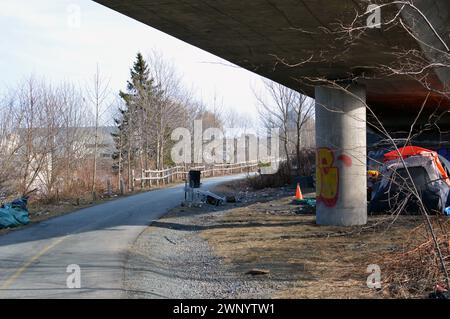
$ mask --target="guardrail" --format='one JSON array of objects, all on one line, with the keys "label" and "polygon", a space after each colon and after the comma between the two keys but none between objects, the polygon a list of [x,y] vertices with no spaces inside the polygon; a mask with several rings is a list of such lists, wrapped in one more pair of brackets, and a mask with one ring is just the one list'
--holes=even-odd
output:
[{"label": "guardrail", "polygon": [[[199,166],[191,166],[187,165],[183,166],[176,166],[161,170],[142,170],[139,177],[136,176],[135,170],[132,170],[132,188],[133,190],[138,182],[141,188],[146,188],[156,187],[187,179],[188,172],[191,170],[200,170],[202,177],[210,177],[227,175],[255,171],[261,161],[248,161],[250,162],[233,163],[215,164]],[[271,162],[270,160],[266,162]]]}]

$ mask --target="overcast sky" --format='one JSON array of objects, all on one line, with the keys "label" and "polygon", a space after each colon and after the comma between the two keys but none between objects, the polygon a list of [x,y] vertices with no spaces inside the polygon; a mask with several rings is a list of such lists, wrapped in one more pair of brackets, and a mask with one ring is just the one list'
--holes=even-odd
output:
[{"label": "overcast sky", "polygon": [[[31,75],[45,78],[54,82],[66,80],[85,86],[87,81],[91,79],[98,63],[103,74],[110,79],[110,86],[113,92],[123,89],[129,76],[129,70],[138,51],[145,55],[152,50],[160,51],[168,60],[172,61],[187,87],[193,87],[197,97],[211,104],[215,95],[222,99],[224,106],[251,113],[255,112],[256,103],[251,87],[260,87],[260,77],[243,69],[223,65],[229,63],[217,57],[89,0],[41,0],[37,1],[23,0],[0,0],[0,29],[2,33],[0,39],[0,86],[12,87],[20,80]],[[80,12],[80,19],[73,18]]]}]

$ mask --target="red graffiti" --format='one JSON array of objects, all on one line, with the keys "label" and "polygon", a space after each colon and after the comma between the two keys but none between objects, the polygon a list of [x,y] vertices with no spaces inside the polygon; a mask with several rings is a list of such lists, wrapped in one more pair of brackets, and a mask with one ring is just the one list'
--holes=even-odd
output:
[{"label": "red graffiti", "polygon": [[338,160],[343,162],[344,166],[349,167],[353,166],[352,165],[352,158],[350,156],[343,154],[342,154],[337,158]]}]

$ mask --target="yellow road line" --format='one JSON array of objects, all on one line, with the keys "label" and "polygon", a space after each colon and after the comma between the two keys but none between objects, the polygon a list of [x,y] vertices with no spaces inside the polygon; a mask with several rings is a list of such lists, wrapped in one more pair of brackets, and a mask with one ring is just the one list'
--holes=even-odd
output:
[{"label": "yellow road line", "polygon": [[44,248],[25,263],[12,275],[3,283],[0,287],[1,290],[8,289],[17,278],[25,271],[37,260],[48,251],[56,246],[69,236],[65,236],[56,240],[52,243]]}]

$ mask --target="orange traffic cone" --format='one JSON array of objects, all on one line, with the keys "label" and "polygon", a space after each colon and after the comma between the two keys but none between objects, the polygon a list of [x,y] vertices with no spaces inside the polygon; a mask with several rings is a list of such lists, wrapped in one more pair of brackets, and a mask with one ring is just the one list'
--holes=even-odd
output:
[{"label": "orange traffic cone", "polygon": [[299,183],[297,183],[297,185],[295,197],[296,200],[302,200],[303,198],[303,197],[300,187]]}]

